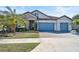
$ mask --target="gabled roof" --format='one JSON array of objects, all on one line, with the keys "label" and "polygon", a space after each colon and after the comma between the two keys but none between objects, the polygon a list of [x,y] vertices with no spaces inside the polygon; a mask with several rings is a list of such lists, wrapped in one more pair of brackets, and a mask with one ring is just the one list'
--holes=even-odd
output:
[{"label": "gabled roof", "polygon": [[33,17],[35,18],[37,17],[32,14],[30,13],[32,12],[26,12],[22,14],[24,15],[29,14]]},{"label": "gabled roof", "polygon": [[52,19],[55,20],[59,19],[59,17],[53,16],[48,16]]},{"label": "gabled roof", "polygon": [[49,16],[38,10],[35,10],[30,13],[39,12],[44,15],[48,17],[49,17]]},{"label": "gabled roof", "polygon": [[59,19],[59,17],[51,16],[48,17],[50,18],[39,18],[39,20],[55,20]]},{"label": "gabled roof", "polygon": [[22,14],[25,14],[30,13],[31,14],[34,16],[36,16],[32,14],[34,13],[32,12],[37,12],[35,11],[39,12],[44,15],[48,17],[49,18],[37,18],[40,20],[57,20],[63,17],[67,17],[68,19],[73,20],[71,18],[65,15],[64,15],[60,17],[53,16],[49,16],[38,10],[35,10],[31,12],[26,12]]},{"label": "gabled roof", "polygon": [[64,15],[60,17],[59,18],[59,19],[65,17],[66,17],[71,20],[73,20],[71,18],[65,15]]},{"label": "gabled roof", "polygon": [[45,19],[48,20],[56,20],[60,17],[50,16],[49,16],[38,10],[35,10],[30,13],[32,13],[37,11],[38,12],[39,12],[44,15],[48,17],[48,19],[46,18],[38,18],[42,20],[44,19],[45,21]]}]

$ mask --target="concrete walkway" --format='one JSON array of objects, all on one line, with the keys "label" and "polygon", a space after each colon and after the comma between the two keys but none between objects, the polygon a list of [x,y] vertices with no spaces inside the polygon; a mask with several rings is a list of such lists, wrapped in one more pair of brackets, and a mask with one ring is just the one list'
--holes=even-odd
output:
[{"label": "concrete walkway", "polygon": [[39,43],[41,41],[37,39],[39,38],[26,38],[28,39],[25,38],[23,39],[0,39],[0,44],[4,44],[15,43]]},{"label": "concrete walkway", "polygon": [[33,48],[32,52],[79,52],[79,38],[43,38],[45,39],[41,39],[41,43],[34,49]]}]

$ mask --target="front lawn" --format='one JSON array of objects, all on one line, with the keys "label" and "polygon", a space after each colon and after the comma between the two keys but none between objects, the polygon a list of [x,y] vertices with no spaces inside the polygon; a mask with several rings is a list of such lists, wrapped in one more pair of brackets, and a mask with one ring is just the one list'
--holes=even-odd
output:
[{"label": "front lawn", "polygon": [[29,52],[36,47],[39,43],[16,43],[12,44],[0,44],[0,52]]},{"label": "front lawn", "polygon": [[12,35],[12,33],[7,33],[7,36],[0,36],[0,39],[6,39],[4,38],[8,39],[12,39],[23,38],[39,38],[39,33],[37,32],[16,32],[16,35]]}]

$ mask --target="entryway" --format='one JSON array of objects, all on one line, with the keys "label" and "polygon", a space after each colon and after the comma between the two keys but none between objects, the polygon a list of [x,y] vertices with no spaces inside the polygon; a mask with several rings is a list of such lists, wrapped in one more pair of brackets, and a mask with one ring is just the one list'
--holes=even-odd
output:
[{"label": "entryway", "polygon": [[33,20],[29,20],[29,30],[35,30],[35,21]]}]

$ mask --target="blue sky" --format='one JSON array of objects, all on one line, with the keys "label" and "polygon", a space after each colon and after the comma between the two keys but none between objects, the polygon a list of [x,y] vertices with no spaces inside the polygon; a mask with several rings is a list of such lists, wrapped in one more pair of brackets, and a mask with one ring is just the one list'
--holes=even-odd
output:
[{"label": "blue sky", "polygon": [[[29,11],[30,11],[30,12],[34,10],[38,10],[48,15],[53,16],[58,16],[59,17],[63,15],[68,15],[66,16],[72,17],[77,14],[79,14],[79,7],[77,6],[9,6],[13,9],[16,9],[16,13],[20,14],[18,13],[23,13]],[[6,10],[6,8],[2,6],[0,6],[0,10]]]}]

